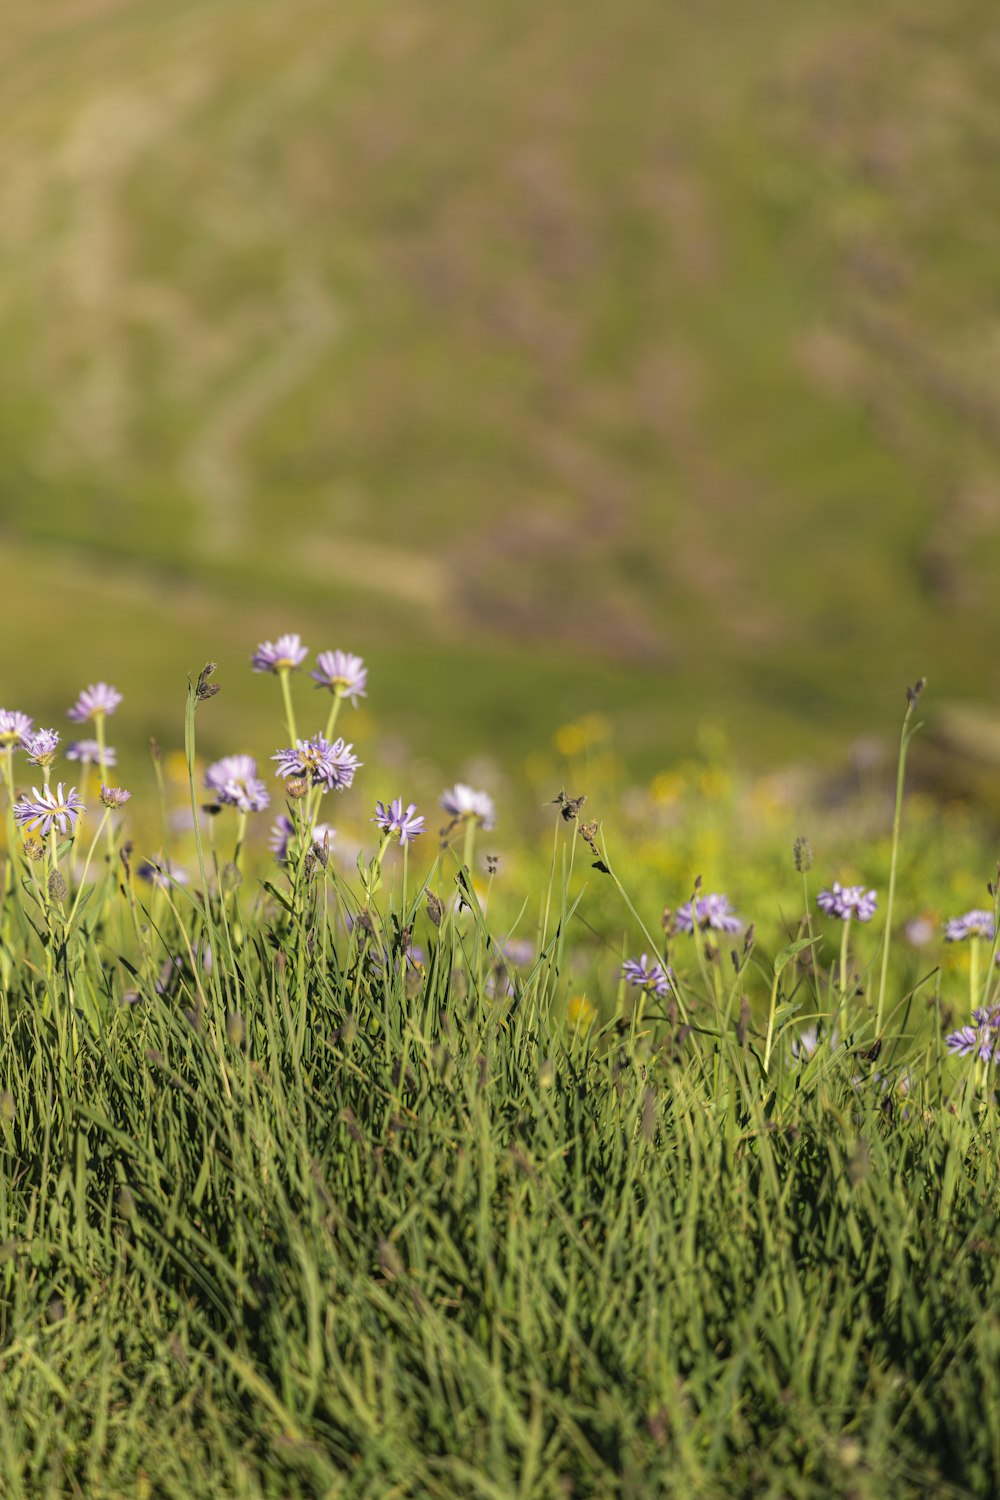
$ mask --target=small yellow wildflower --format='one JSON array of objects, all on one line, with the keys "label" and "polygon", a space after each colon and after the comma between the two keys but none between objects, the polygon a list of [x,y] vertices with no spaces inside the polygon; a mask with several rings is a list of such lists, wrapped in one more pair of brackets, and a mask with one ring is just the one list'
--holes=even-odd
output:
[{"label": "small yellow wildflower", "polygon": [[584,996],[575,996],[568,1001],[566,1013],[568,1022],[576,1029],[587,1030],[592,1026],[597,1017],[596,1007]]}]

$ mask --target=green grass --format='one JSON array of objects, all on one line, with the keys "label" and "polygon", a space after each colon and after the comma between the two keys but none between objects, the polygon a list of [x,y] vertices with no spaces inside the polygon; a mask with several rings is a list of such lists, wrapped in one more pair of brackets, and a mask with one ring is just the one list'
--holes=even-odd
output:
[{"label": "green grass", "polygon": [[[719,758],[696,761],[644,807],[599,787],[576,821],[548,809],[548,856],[524,849],[486,883],[466,841],[372,854],[371,829],[357,866],[293,855],[285,870],[231,867],[229,813],[208,821],[192,884],[156,892],[124,864],[71,871],[68,847],[57,852],[71,889],[61,897],[49,855],[5,861],[0,941],[0,1486],[5,1496],[467,1497],[563,1500],[565,1496],[989,1497],[1000,1473],[997,1096],[990,1067],[948,1056],[941,1038],[977,998],[962,946],[913,948],[902,924],[934,902],[934,920],[973,903],[989,858],[980,823],[917,798],[904,820],[894,930],[854,924],[844,990],[839,987],[836,927],[815,912],[814,891],[833,872],[878,883],[884,910],[890,808],[878,790],[808,820],[817,869],[795,872],[785,818],[756,788],[733,790]],[[697,867],[756,920],[756,938],[691,940],[658,917],[692,890]],[[673,998],[628,988],[618,978],[623,955],[664,951],[675,973]],[[185,737],[189,765],[222,697],[199,704],[190,689]],[[790,1043],[817,1017],[827,1033],[809,1061],[796,1061]],[[875,1036],[880,956],[891,935],[884,1029]],[[499,946],[511,932],[531,940],[532,957],[505,967]],[[599,818],[600,869],[580,833],[592,805]],[[979,962],[981,998],[996,1002],[995,965]],[[833,1016],[845,1044],[827,1046]]]}]

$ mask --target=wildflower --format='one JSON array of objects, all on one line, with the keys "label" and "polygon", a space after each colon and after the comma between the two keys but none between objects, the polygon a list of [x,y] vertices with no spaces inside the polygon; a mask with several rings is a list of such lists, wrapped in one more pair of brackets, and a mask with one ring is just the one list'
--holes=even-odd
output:
[{"label": "wildflower", "polygon": [[103,681],[90,685],[81,692],[76,703],[67,712],[67,717],[73,722],[83,722],[91,718],[97,719],[114,712],[122,700],[122,695],[113,687]]},{"label": "wildflower", "polygon": [[268,837],[268,846],[279,863],[283,863],[287,857],[289,846],[295,831],[294,824],[286,814],[279,814],[272,825]]},{"label": "wildflower", "polygon": [[[295,824],[286,814],[280,814],[272,825],[268,839],[268,846],[279,863],[284,863],[288,856],[289,847],[295,832]],[[321,850],[327,842],[332,842],[337,830],[327,824],[318,822],[312,830],[312,843]]]},{"label": "wildflower", "polygon": [[307,778],[313,786],[319,786],[326,790],[342,791],[351,786],[356,770],[363,764],[353,752],[353,746],[339,737],[331,745],[322,733],[307,740],[297,739],[294,747],[277,752],[271,759],[278,762],[276,775],[287,778]]},{"label": "wildflower", "polygon": [[30,763],[43,767],[52,765],[56,755],[56,748],[59,742],[59,733],[53,729],[41,729],[31,734],[22,742]]},{"label": "wildflower", "polygon": [[56,826],[62,835],[73,829],[78,818],[84,811],[84,805],[74,786],[65,791],[60,782],[54,792],[48,785],[40,791],[33,787],[30,798],[26,792],[14,806],[14,816],[19,826],[30,831],[35,829],[45,836]]},{"label": "wildflower", "polygon": [[946,921],[944,925],[945,941],[956,942],[974,938],[985,938],[992,941],[995,926],[993,911],[977,909]]},{"label": "wildflower", "polygon": [[178,867],[172,867],[167,861],[145,860],[139,866],[137,872],[140,878],[162,889],[167,889],[172,885],[183,886],[189,884],[190,878],[187,872]]},{"label": "wildflower", "polygon": [[903,930],[907,940],[912,946],[917,948],[925,946],[934,940],[937,932],[937,926],[931,914],[924,912],[910,919]]},{"label": "wildflower", "polygon": [[19,711],[0,709],[0,749],[11,749],[20,748],[31,733],[33,725],[32,719]]},{"label": "wildflower", "polygon": [[569,1024],[575,1028],[582,1030],[588,1030],[593,1024],[597,1017],[596,1007],[584,996],[576,996],[567,1001],[566,1014]]},{"label": "wildflower", "polygon": [[119,809],[131,798],[131,792],[125,788],[113,787],[102,783],[100,790],[100,799],[104,807],[110,809]]},{"label": "wildflower", "polygon": [[477,791],[461,781],[441,795],[441,806],[456,820],[474,819],[487,831],[493,829],[496,821],[495,808],[492,798],[484,791]]},{"label": "wildflower", "polygon": [[963,1026],[945,1037],[945,1045],[950,1052],[959,1056],[968,1056],[974,1052],[984,1061],[1000,1062],[1000,1008],[987,1009],[980,1007],[972,1012],[972,1025]]},{"label": "wildflower", "polygon": [[873,890],[866,891],[862,885],[842,887],[839,882],[834,882],[832,889],[821,891],[817,898],[817,904],[826,914],[844,921],[855,919],[864,922],[871,920],[877,908],[877,893]]},{"label": "wildflower", "polygon": [[278,673],[282,671],[297,669],[308,654],[308,649],[302,645],[298,633],[281,635],[276,642],[266,642],[259,644],[251,659],[253,671]]},{"label": "wildflower", "polygon": [[645,989],[650,989],[659,997],[664,997],[670,992],[671,986],[667,972],[660,963],[649,963],[647,954],[643,953],[640,958],[627,960],[622,967],[622,976],[630,985]]},{"label": "wildflower", "polygon": [[[817,1025],[808,1025],[790,1043],[791,1056],[797,1062],[807,1062],[814,1056],[819,1047],[821,1037]],[[838,1044],[838,1038],[837,1031],[832,1031],[829,1036],[827,1044],[831,1051],[836,1051]]]},{"label": "wildflower", "polygon": [[205,776],[205,784],[215,795],[220,804],[234,806],[243,813],[262,811],[268,804],[269,796],[264,782],[257,777],[257,764],[253,756],[238,754],[225,757],[209,766]]},{"label": "wildflower", "polygon": [[682,905],[676,913],[676,922],[679,929],[689,933],[693,932],[695,919],[699,928],[709,928],[730,933],[739,932],[741,925],[740,919],[735,915],[728,897],[722,894],[710,893],[703,897],[699,897]]},{"label": "wildflower", "polygon": [[375,814],[372,819],[389,837],[398,837],[400,844],[404,845],[424,832],[424,816],[416,814],[416,804],[410,803],[404,812],[401,798],[395,798],[389,806],[380,801],[376,802]]},{"label": "wildflower", "polygon": [[[101,748],[98,741],[94,739],[86,739],[72,742],[68,745],[65,753],[68,760],[78,762],[85,765],[90,764],[100,764],[102,760]],[[106,769],[116,766],[117,755],[115,748],[105,745],[103,752],[103,765]]]},{"label": "wildflower", "polygon": [[338,650],[317,655],[317,668],[310,675],[319,688],[326,687],[338,697],[350,699],[352,706],[357,707],[357,698],[366,696],[367,670],[361,657]]}]

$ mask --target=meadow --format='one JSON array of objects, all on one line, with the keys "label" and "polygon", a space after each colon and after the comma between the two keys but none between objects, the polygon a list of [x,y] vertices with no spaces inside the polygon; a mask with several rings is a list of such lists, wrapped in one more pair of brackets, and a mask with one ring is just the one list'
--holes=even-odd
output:
[{"label": "meadow", "polygon": [[[992,1496],[1000,1473],[1000,1325],[997,1320],[996,843],[973,815],[906,795],[905,758],[920,720],[921,683],[902,701],[898,783],[862,789],[791,834],[774,786],[739,787],[710,756],[611,799],[595,754],[587,782],[547,787],[544,849],[491,792],[460,782],[414,807],[403,770],[365,765],[370,747],[355,732],[369,688],[366,664],[346,651],[311,655],[293,635],[251,653],[273,734],[256,752],[203,760],[198,743],[227,686],[212,663],[175,692],[182,760],[157,760],[162,807],[142,809],[117,782],[108,741],[132,709],[107,682],[83,689],[58,732],[29,722],[30,703],[0,713],[6,804],[0,968],[0,1488],[5,1496],[469,1497]],[[566,726],[563,747],[581,774],[599,722]]]}]

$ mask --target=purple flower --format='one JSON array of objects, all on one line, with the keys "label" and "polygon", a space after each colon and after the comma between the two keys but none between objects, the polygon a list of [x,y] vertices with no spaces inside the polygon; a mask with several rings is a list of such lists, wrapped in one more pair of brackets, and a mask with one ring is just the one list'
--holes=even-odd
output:
[{"label": "purple flower", "polygon": [[992,911],[977,909],[971,910],[960,916],[947,920],[944,925],[945,941],[956,942],[971,938],[984,938],[992,940],[994,933],[994,915]]},{"label": "purple flower", "polygon": [[252,756],[242,754],[225,757],[209,766],[205,776],[205,782],[208,789],[214,792],[219,803],[234,806],[241,812],[256,812],[264,809],[269,803],[269,796],[264,782],[257,777],[257,762]]},{"label": "purple flower", "polygon": [[404,845],[424,832],[424,816],[416,814],[416,804],[410,803],[404,811],[401,798],[395,798],[388,807],[381,801],[376,802],[375,814],[371,820],[376,823],[389,837],[398,837],[400,844]]},{"label": "purple flower", "polygon": [[834,882],[832,890],[822,890],[817,897],[817,905],[827,914],[844,921],[855,919],[866,923],[873,917],[877,906],[877,893],[873,890],[866,891],[862,885],[842,887],[839,882]]},{"label": "purple flower", "polygon": [[[286,814],[280,814],[272,825],[268,839],[268,846],[279,863],[284,863],[288,856],[289,847],[295,832],[295,824]],[[322,850],[325,843],[334,841],[336,830],[328,824],[319,823],[314,826],[312,834],[312,843]]]},{"label": "purple flower", "polygon": [[977,1008],[972,1015],[973,1024],[964,1026],[949,1034],[945,1039],[946,1048],[956,1056],[969,1056],[974,1052],[984,1061],[1000,1062],[1000,1008],[991,1009]]},{"label": "purple flower", "polygon": [[168,889],[172,885],[183,886],[189,884],[190,878],[187,872],[178,867],[171,867],[167,861],[145,860],[139,866],[137,872],[140,878],[147,881],[160,889]]},{"label": "purple flower", "polygon": [[103,681],[90,685],[81,692],[76,703],[67,712],[67,717],[73,722],[83,722],[91,718],[96,718],[113,713],[122,700],[122,695],[113,687]]},{"label": "purple flower", "polygon": [[18,711],[0,709],[0,748],[5,749],[20,748],[31,733],[33,724],[32,718]]},{"label": "purple flower", "polygon": [[30,763],[40,766],[47,766],[53,763],[60,737],[57,731],[53,729],[41,729],[29,735],[23,742]]},{"label": "purple flower", "polygon": [[484,791],[478,791],[461,782],[443,793],[441,797],[441,805],[455,820],[476,819],[487,832],[495,827],[496,819],[495,808],[492,798]]},{"label": "purple flower", "polygon": [[56,826],[62,835],[73,829],[78,818],[84,811],[84,805],[74,786],[64,792],[63,784],[59,783],[55,791],[48,785],[40,791],[33,787],[30,798],[26,792],[14,806],[14,817],[20,827],[46,835]]},{"label": "purple flower", "polygon": [[[67,760],[79,762],[83,764],[100,764],[101,755],[99,742],[93,738],[71,742],[65,751]],[[103,755],[103,764],[105,768],[115,767],[116,763],[116,751],[113,747],[105,745]]]},{"label": "purple flower", "polygon": [[357,707],[357,698],[366,696],[367,670],[362,659],[356,655],[338,650],[317,655],[317,668],[310,675],[319,687],[326,687],[338,697],[350,699],[352,706]]},{"label": "purple flower", "polygon": [[256,672],[278,672],[297,669],[308,654],[308,649],[302,645],[298,633],[281,635],[275,643],[269,641],[259,644],[251,659],[252,668]]},{"label": "purple flower", "polygon": [[332,744],[320,733],[307,740],[297,739],[294,747],[277,752],[271,758],[279,763],[276,775],[286,778],[306,778],[315,786],[320,786],[327,790],[343,791],[351,786],[356,771],[362,764],[353,751],[353,746],[339,737]]},{"label": "purple flower", "polygon": [[[734,912],[728,897],[717,893],[711,893],[694,901],[694,914],[699,928],[709,928],[730,933],[739,932],[742,924]],[[676,922],[679,929],[688,933],[693,933],[692,902],[690,901],[680,907],[676,914]]]},{"label": "purple flower", "polygon": [[123,806],[131,797],[131,792],[123,788],[108,786],[102,782],[100,790],[100,800],[107,809],[117,809]]},{"label": "purple flower", "polygon": [[670,992],[671,986],[667,972],[661,964],[656,962],[650,964],[646,952],[640,958],[627,960],[622,967],[622,977],[631,985],[645,989],[651,989],[659,997],[664,997]]}]

